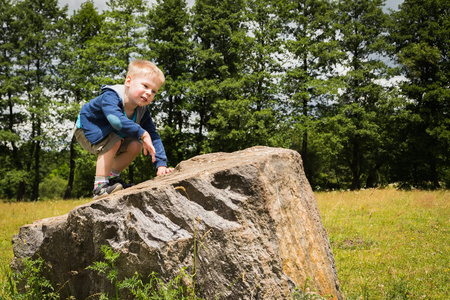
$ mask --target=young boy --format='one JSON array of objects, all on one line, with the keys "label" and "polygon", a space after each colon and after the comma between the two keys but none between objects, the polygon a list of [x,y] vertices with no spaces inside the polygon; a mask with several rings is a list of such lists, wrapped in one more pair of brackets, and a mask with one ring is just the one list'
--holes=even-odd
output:
[{"label": "young boy", "polygon": [[174,171],[172,168],[167,168],[167,159],[163,145],[151,117],[147,106],[152,102],[154,97],[165,81],[162,71],[151,62],[144,60],[135,60],[130,63],[124,85],[102,86],[100,95],[87,103],[83,106],[78,117],[74,134],[81,146],[86,150],[98,156],[94,186],[94,199],[108,195],[124,188],[132,186],[134,184],[126,184],[120,177],[120,172],[130,165],[143,148],[144,155],[150,154],[157,171],[157,176]]}]

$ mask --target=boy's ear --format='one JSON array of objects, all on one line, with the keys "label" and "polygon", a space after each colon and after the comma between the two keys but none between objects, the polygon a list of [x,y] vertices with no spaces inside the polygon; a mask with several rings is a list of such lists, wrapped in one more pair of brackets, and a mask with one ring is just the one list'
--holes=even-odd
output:
[{"label": "boy's ear", "polygon": [[128,87],[130,86],[132,78],[131,79],[131,75],[128,75],[126,78],[125,82],[125,86]]}]

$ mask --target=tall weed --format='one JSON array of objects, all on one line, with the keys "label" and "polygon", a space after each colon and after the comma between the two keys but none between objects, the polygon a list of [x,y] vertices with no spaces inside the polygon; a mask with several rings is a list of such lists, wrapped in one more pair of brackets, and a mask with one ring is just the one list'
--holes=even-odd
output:
[{"label": "tall weed", "polygon": [[59,299],[58,291],[55,291],[50,281],[43,276],[44,260],[40,258],[33,260],[29,258],[22,259],[23,269],[21,272],[12,272],[8,270],[6,275],[7,281],[3,283],[1,288],[2,294],[0,294],[0,299],[51,299]]},{"label": "tall weed", "polygon": [[115,262],[121,253],[115,251],[110,247],[105,245],[100,248],[105,260],[96,262],[87,268],[96,271],[100,274],[105,276],[115,286],[115,295],[110,295],[106,293],[95,294],[102,299],[116,300],[120,299],[121,292],[133,296],[133,299],[142,300],[152,299],[153,300],[169,300],[174,299],[185,300],[196,300],[200,299],[195,295],[195,291],[188,286],[184,286],[183,282],[192,282],[192,276],[187,274],[183,268],[177,277],[167,283],[160,279],[155,272],[151,273],[148,280],[143,280],[141,274],[135,273],[133,277],[120,280],[118,278],[118,270],[115,265]]}]

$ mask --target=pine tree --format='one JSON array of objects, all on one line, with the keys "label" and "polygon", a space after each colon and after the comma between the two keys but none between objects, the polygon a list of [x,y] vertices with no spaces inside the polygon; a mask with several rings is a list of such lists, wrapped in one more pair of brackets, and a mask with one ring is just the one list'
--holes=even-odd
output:
[{"label": "pine tree", "polygon": [[400,6],[398,12],[393,12],[392,16],[394,23],[391,29],[390,35],[396,47],[397,61],[401,66],[402,73],[408,80],[403,83],[401,87],[403,95],[408,99],[406,108],[411,114],[401,140],[407,145],[398,160],[398,165],[397,179],[415,186],[425,187],[429,181],[434,189],[440,187],[440,181],[444,180],[450,184],[450,163],[449,159],[450,151],[450,91],[449,87],[450,71],[450,60],[449,56],[450,42],[449,38],[450,34],[450,2],[443,0],[405,0]]},{"label": "pine tree", "polygon": [[88,42],[88,46],[86,50],[97,64],[97,72],[94,83],[98,88],[103,84],[124,84],[126,72],[129,63],[136,57],[142,57],[146,52],[144,33],[144,29],[145,25],[144,20],[147,2],[144,0],[110,0],[107,2],[108,8],[103,14],[104,21],[99,34]]},{"label": "pine tree", "polygon": [[[60,40],[64,33],[62,29],[66,19],[66,9],[61,9],[56,0],[35,1],[31,0],[24,0],[17,3],[17,20],[20,20],[19,27],[20,31],[18,43],[19,57],[17,63],[22,83],[25,89],[25,100],[29,123],[31,127],[30,136],[31,150],[26,160],[26,168],[29,172],[33,167],[33,173],[29,176],[33,182],[31,199],[37,200],[39,196],[41,153],[43,142],[49,138],[45,129],[45,124],[51,114],[54,102],[50,92],[53,87],[55,67],[54,59],[59,48]],[[19,192],[18,198],[22,198],[23,190]]]},{"label": "pine tree", "polygon": [[245,0],[240,30],[235,33],[232,38],[238,46],[234,50],[238,56],[236,60],[239,73],[226,79],[221,86],[226,89],[231,97],[223,97],[218,99],[214,107],[214,116],[210,121],[211,127],[210,138],[212,148],[218,151],[234,151],[257,145],[270,145],[275,134],[277,123],[275,118],[277,105],[276,101],[280,91],[280,84],[279,75],[281,69],[279,56],[281,52],[281,33],[282,29],[278,13],[278,3],[274,1],[259,1]]},{"label": "pine tree", "polygon": [[[81,5],[80,9],[74,12],[67,23],[67,38],[63,50],[59,55],[60,61],[58,65],[58,85],[59,91],[58,95],[61,100],[59,111],[60,117],[62,122],[69,121],[74,124],[82,104],[94,97],[92,91],[94,88],[92,84],[94,75],[96,74],[95,64],[90,56],[90,51],[87,50],[87,45],[98,33],[104,20],[103,16],[99,14],[92,0],[88,0]],[[70,139],[69,175],[67,187],[65,191],[64,198],[66,199],[70,198],[72,194],[75,172],[76,139],[73,135]],[[72,135],[72,128],[70,128],[69,135]],[[91,185],[91,179],[88,184]]]},{"label": "pine tree", "polygon": [[18,21],[16,17],[16,11],[15,7],[11,1],[1,1],[0,8],[2,12],[0,16],[1,23],[0,30],[0,109],[1,113],[0,124],[0,134],[1,162],[2,170],[0,178],[1,184],[0,193],[0,197],[13,198],[24,176],[22,162],[19,155],[20,137],[17,128],[22,122],[24,118],[24,114],[19,108],[21,105],[22,101],[19,97],[23,91],[23,87],[20,82],[17,72],[16,64],[18,57]]},{"label": "pine tree", "polygon": [[186,0],[157,0],[157,5],[152,8],[146,18],[148,26],[147,43],[150,49],[149,57],[162,69],[166,78],[166,82],[157,100],[153,102],[150,108],[154,115],[158,115],[158,119],[162,120],[164,128],[160,133],[164,141],[166,153],[171,164],[177,163],[189,156],[187,152],[190,146],[189,120],[190,114],[187,94],[189,89],[190,79],[189,60],[192,56],[193,45],[190,26],[190,17]]},{"label": "pine tree", "polygon": [[326,0],[297,0],[288,2],[282,9],[282,15],[285,19],[284,26],[286,37],[285,46],[288,54],[285,65],[287,65],[286,75],[283,82],[284,90],[289,99],[286,110],[287,118],[283,121],[292,126],[292,147],[298,149],[305,164],[305,172],[310,179],[313,171],[318,169],[308,155],[309,141],[309,134],[314,122],[318,117],[317,108],[323,100],[336,93],[335,82],[335,69],[337,61],[342,57],[342,53],[337,46],[336,35],[336,23],[335,8],[332,1]]},{"label": "pine tree", "polygon": [[193,10],[193,19],[194,40],[196,44],[192,61],[193,80],[192,91],[193,110],[198,116],[197,129],[197,153],[208,151],[216,151],[221,149],[211,148],[203,139],[215,126],[211,119],[216,117],[215,111],[218,100],[228,101],[237,99],[240,89],[235,87],[240,78],[241,59],[242,35],[244,30],[242,26],[243,14],[243,0],[236,1],[228,0],[221,1],[217,0],[196,0]]},{"label": "pine tree", "polygon": [[334,122],[335,138],[339,139],[338,147],[342,149],[339,156],[339,162],[343,163],[350,171],[351,189],[358,189],[362,187],[361,179],[367,175],[369,169],[378,168],[375,164],[383,162],[377,156],[383,140],[380,130],[380,119],[378,115],[378,104],[384,91],[382,86],[376,81],[385,77],[387,69],[385,63],[379,58],[388,51],[388,45],[386,41],[388,15],[382,12],[383,0],[361,0],[355,1],[343,0],[338,3],[339,23],[339,46],[346,54],[346,58],[341,62],[345,72],[343,78],[345,85],[334,116],[330,116],[330,122]]}]

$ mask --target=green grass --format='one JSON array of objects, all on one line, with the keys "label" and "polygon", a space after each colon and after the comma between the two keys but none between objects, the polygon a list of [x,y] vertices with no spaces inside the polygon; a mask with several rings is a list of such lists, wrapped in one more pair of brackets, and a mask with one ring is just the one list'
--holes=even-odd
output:
[{"label": "green grass", "polygon": [[343,192],[315,193],[324,225],[328,233],[336,263],[341,289],[347,299],[448,299],[450,292],[450,191],[398,191],[394,189],[366,190],[355,192]]},{"label": "green grass", "polygon": [[[450,280],[450,191],[398,191],[393,189],[367,190],[355,192],[321,192],[316,194],[323,222],[328,233],[336,262],[341,289],[347,299],[448,299]],[[43,218],[65,214],[74,207],[86,203],[92,199],[63,201],[48,201],[28,203],[0,203],[0,288],[6,279],[5,275],[9,270],[9,263],[13,257],[11,241],[12,236],[18,232],[20,226]]]}]

